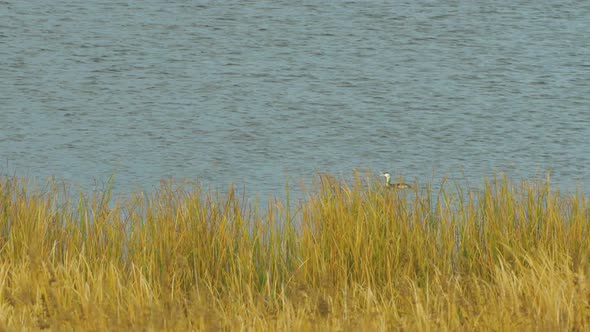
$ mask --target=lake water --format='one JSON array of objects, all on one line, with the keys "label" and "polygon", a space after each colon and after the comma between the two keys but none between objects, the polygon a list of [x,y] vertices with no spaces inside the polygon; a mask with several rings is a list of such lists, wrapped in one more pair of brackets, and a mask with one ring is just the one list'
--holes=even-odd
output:
[{"label": "lake water", "polygon": [[425,182],[447,176],[476,182],[498,170],[514,178],[539,176],[551,169],[554,181],[561,189],[590,191],[590,1],[412,1],[52,1],[50,6],[30,1],[0,1],[0,143],[1,171],[39,179],[55,176],[86,189],[116,173],[115,192],[124,193],[139,188],[150,190],[164,177],[196,179],[211,188],[224,189],[231,181],[262,197],[283,194],[286,177],[292,182],[311,179],[318,171],[349,177],[353,169],[384,171]]}]

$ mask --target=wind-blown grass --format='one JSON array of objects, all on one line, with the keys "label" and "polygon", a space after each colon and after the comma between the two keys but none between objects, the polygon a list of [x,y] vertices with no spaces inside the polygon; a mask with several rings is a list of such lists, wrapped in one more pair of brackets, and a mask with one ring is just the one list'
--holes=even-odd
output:
[{"label": "wind-blown grass", "polygon": [[227,194],[204,192],[197,184],[190,189],[164,182],[155,194],[134,193],[124,202],[113,202],[110,192],[73,198],[56,184],[42,190],[29,187],[27,180],[5,176],[0,182],[0,327],[4,330],[26,329],[79,330],[252,330],[515,330],[590,330],[590,204],[582,193],[564,194],[552,191],[549,184],[541,181],[515,183],[504,178],[488,179],[479,191],[443,182],[441,191],[434,192],[428,187],[403,191],[387,190],[380,185],[357,177],[349,183],[321,175],[306,201],[296,206],[272,198],[267,207],[260,208],[241,197],[231,187]]}]

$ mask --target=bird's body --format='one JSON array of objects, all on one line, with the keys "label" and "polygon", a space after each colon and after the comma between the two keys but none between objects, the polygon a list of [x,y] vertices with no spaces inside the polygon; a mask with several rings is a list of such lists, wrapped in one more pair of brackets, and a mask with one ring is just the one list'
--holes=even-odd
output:
[{"label": "bird's body", "polygon": [[391,174],[389,173],[384,173],[380,175],[384,177],[385,177],[386,181],[385,182],[385,186],[392,189],[408,189],[413,188],[409,184],[401,182],[397,183],[391,183]]},{"label": "bird's body", "polygon": [[408,189],[412,187],[408,184],[404,183],[391,183],[387,186],[396,189]]}]

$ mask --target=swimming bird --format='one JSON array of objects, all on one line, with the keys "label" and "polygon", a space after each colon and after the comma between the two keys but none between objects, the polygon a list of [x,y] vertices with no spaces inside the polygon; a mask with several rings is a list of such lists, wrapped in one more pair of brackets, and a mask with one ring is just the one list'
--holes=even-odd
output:
[{"label": "swimming bird", "polygon": [[385,185],[386,187],[394,189],[407,189],[412,188],[409,184],[401,182],[399,183],[391,183],[391,174],[386,172],[386,173],[381,174],[381,176],[385,177],[386,180]]}]

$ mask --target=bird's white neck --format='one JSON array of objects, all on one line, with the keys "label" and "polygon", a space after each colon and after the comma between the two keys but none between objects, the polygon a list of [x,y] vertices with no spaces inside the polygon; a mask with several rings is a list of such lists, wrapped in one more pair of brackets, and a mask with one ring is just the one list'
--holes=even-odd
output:
[{"label": "bird's white neck", "polygon": [[384,174],[384,175],[386,179],[386,184],[388,185],[390,184],[391,176],[388,174]]}]

